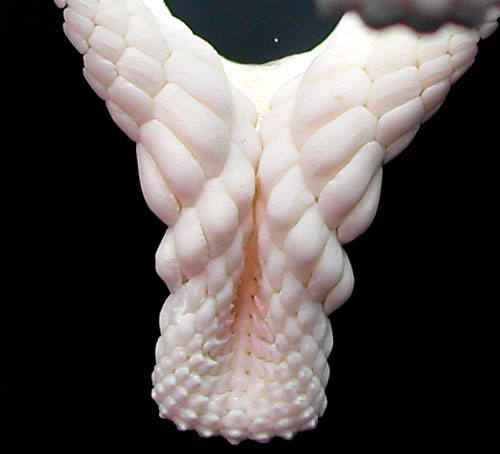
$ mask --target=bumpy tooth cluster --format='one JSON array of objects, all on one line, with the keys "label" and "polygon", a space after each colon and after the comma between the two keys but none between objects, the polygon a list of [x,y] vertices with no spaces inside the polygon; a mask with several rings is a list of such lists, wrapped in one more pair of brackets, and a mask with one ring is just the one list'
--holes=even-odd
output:
[{"label": "bumpy tooth cluster", "polygon": [[258,135],[256,130],[257,114],[247,98],[228,82],[216,51],[170,15],[162,0],[54,0],[64,11],[66,35],[84,56],[85,78],[106,104],[116,123],[136,142],[140,177],[145,198],[152,211],[169,226],[157,254],[157,270],[172,292],[162,308],[153,379],[153,395],[162,417],[170,419],[182,430],[193,429],[203,436],[222,435],[233,444],[248,438],[264,442],[275,436],[290,438],[298,431],[314,428],[326,407],[325,389],[329,376],[328,358],[333,340],[328,315],[349,297],[353,284],[352,271],[342,245],[358,236],[369,226],[376,212],[380,192],[383,164],[401,152],[412,140],[421,124],[439,108],[451,86],[474,61],[477,41],[493,32],[500,12],[495,10],[478,31],[448,26],[434,35],[421,36],[401,26],[378,32],[366,28],[355,14],[347,14],[329,39],[324,50],[302,74],[283,86],[275,95]]},{"label": "bumpy tooth cluster", "polygon": [[398,23],[404,23],[421,32],[434,31],[442,25],[448,22],[452,22],[462,25],[472,27],[476,26],[485,20],[485,16],[489,8],[496,5],[500,5],[500,0],[316,0],[320,10],[327,14],[338,15],[351,10],[357,11],[370,27],[379,28]]}]

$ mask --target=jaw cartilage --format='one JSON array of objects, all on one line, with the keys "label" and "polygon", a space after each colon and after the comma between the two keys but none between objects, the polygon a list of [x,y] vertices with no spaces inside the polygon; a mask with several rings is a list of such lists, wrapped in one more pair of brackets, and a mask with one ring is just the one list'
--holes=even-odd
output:
[{"label": "jaw cartilage", "polygon": [[223,60],[209,44],[192,33],[186,25],[172,16],[162,0],[56,0],[64,10],[66,36],[84,56],[84,77],[105,103],[117,125],[136,143],[140,181],[148,206],[169,227],[156,254],[156,269],[171,292],[160,313],[160,332],[153,375],[153,395],[162,417],[170,419],[182,430],[193,429],[203,436],[222,435],[234,444],[248,438],[264,442],[276,436],[290,438],[299,431],[314,428],[326,407],[325,389],[330,374],[327,359],[334,343],[328,315],[348,299],[353,287],[353,273],[343,245],[365,232],[375,215],[380,194],[383,164],[395,157],[413,140],[420,126],[438,110],[453,83],[473,64],[478,41],[493,32],[500,10],[494,9],[476,30],[449,24],[433,34],[421,35],[401,25],[377,31],[367,27],[355,13],[346,14],[328,39],[313,51],[261,66],[247,66]]}]

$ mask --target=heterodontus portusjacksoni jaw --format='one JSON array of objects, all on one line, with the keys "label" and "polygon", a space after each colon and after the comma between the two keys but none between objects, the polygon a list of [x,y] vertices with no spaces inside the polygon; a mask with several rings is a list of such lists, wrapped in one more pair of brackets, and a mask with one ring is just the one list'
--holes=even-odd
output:
[{"label": "heterodontus portusjacksoni jaw", "polygon": [[420,125],[436,112],[452,85],[473,63],[478,41],[494,31],[500,11],[493,9],[477,31],[449,25],[432,35],[419,35],[402,26],[374,32],[366,27],[355,14],[347,14],[326,42],[311,53],[285,59],[272,66],[248,68],[223,60],[208,43],[193,35],[183,23],[172,17],[162,0],[55,0],[64,10],[66,35],[84,56],[85,78],[106,104],[114,120],[136,144],[141,183],[148,206],[169,227],[157,254],[157,270],[171,291],[160,316],[161,336],[157,345],[153,397],[159,406],[161,416],[173,420],[180,429],[194,429],[204,436],[220,434],[233,443],[249,438],[265,442],[275,436],[290,438],[298,431],[313,428],[326,408],[325,389],[329,374],[327,359],[333,344],[328,315],[349,297],[353,284],[352,271],[342,245],[356,238],[369,226],[375,214],[380,192],[383,164],[398,154],[412,141]]}]

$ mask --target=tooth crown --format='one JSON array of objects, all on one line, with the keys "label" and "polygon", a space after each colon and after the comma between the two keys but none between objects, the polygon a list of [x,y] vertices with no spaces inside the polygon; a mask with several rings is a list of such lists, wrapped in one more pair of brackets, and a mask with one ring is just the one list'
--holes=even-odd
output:
[{"label": "tooth crown", "polygon": [[173,420],[181,430],[194,429],[202,436],[221,435],[233,443],[249,438],[264,442],[275,436],[290,438],[298,431],[313,428],[326,408],[325,388],[330,374],[327,359],[334,343],[328,315],[348,298],[353,288],[352,270],[342,245],[358,237],[370,224],[377,210],[382,178],[382,165],[400,153],[412,140],[421,125],[437,111],[451,86],[474,61],[479,39],[493,32],[500,10],[493,10],[477,31],[448,25],[433,35],[421,35],[400,26],[376,32],[367,28],[355,14],[346,14],[320,54],[304,72],[275,93],[257,134],[257,113],[248,98],[228,80],[217,52],[171,15],[161,0],[54,0],[64,11],[66,35],[84,56],[84,77],[108,107],[115,122],[137,145],[139,174],[145,199],[152,211],[169,226],[156,255],[157,270],[171,292],[161,311],[152,394],[159,406],[160,416]]}]

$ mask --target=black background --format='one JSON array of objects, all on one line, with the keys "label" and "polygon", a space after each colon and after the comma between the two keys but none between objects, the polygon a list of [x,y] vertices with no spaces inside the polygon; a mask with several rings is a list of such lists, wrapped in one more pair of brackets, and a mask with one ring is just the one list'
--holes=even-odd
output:
[{"label": "black background", "polygon": [[[150,393],[155,344],[159,334],[158,314],[168,291],[154,270],[154,255],[166,227],[147,209],[141,195],[133,145],[113,123],[104,106],[83,80],[81,57],[62,34],[62,14],[51,1],[0,0],[0,76],[2,144],[1,150],[2,250],[7,272],[2,275],[2,300],[0,304],[0,411],[7,419],[1,425],[0,450],[3,454],[40,452],[80,452],[84,449],[143,452],[169,452],[175,447],[234,450],[223,438],[204,440],[193,432],[179,433],[171,422],[160,419]],[[495,331],[492,311],[498,303],[497,224],[497,202],[498,72],[496,65],[500,40],[498,33],[482,43],[475,66],[456,84],[440,112],[422,128],[412,145],[385,168],[383,191],[377,217],[368,232],[347,247],[357,282],[351,299],[331,317],[335,341],[330,361],[332,373],[327,390],[329,405],[316,430],[298,434],[292,442],[277,439],[266,445],[246,441],[236,449],[265,451],[318,446],[336,453],[363,450],[449,447],[451,443],[480,442],[490,429],[484,424],[478,433],[472,429],[492,400],[486,385],[499,355],[492,355]],[[318,24],[307,1],[182,1],[170,2],[174,11],[227,56],[242,61],[261,61],[309,48],[325,36],[332,24]]]}]

